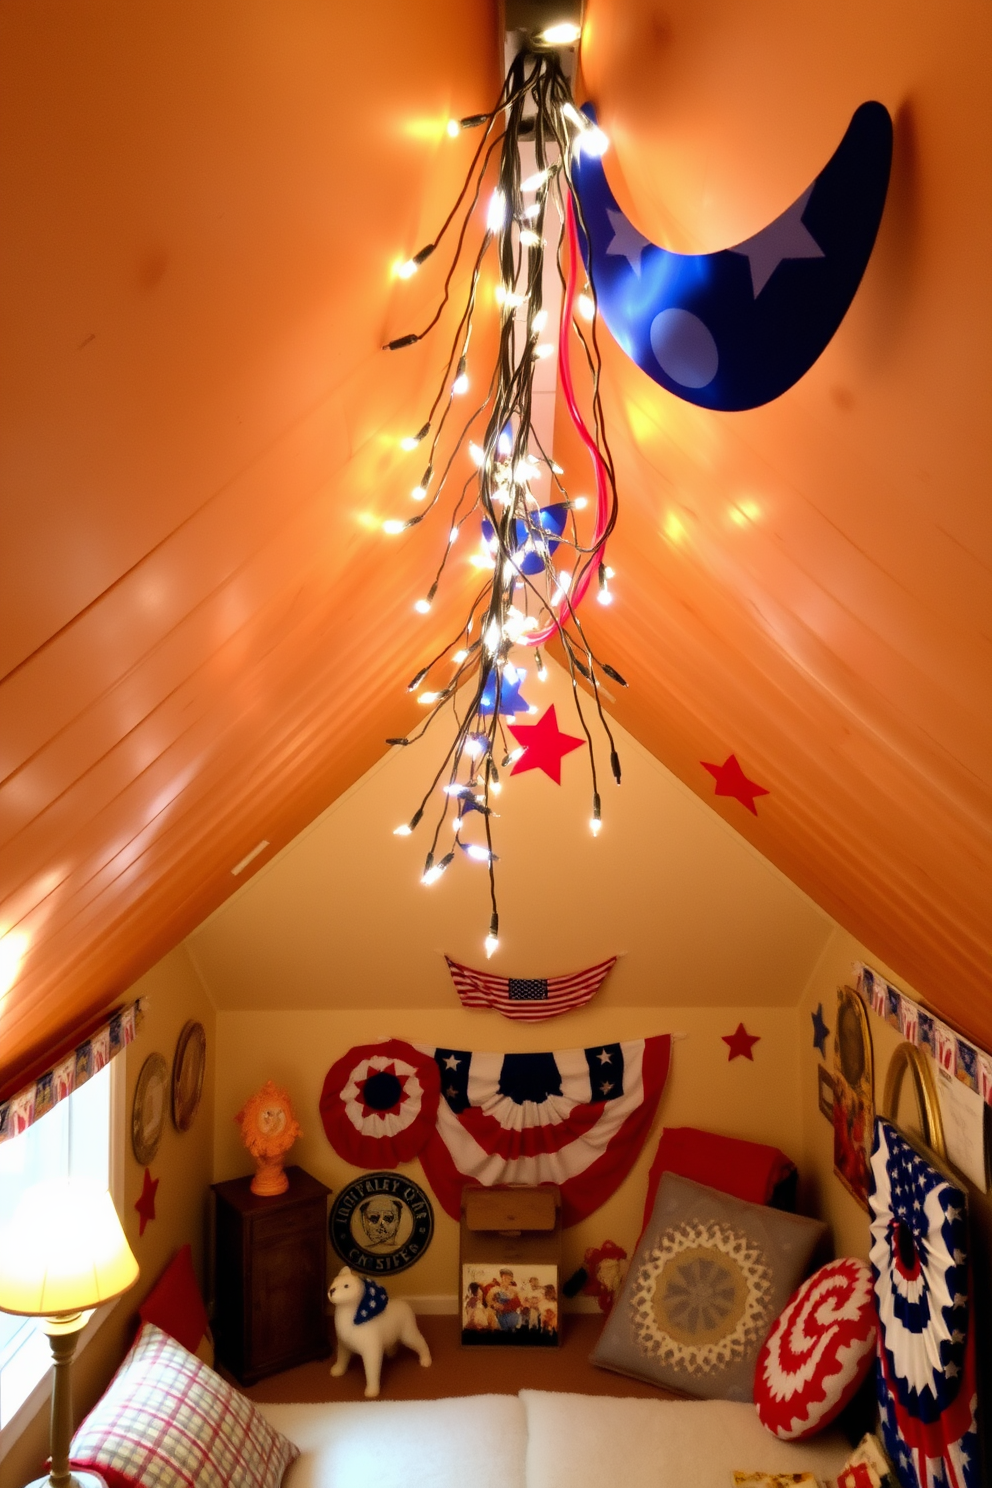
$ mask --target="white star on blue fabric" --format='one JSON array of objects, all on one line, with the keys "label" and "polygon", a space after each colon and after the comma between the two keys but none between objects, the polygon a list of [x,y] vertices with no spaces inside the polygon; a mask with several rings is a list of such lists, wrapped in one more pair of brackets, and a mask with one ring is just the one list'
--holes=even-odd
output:
[{"label": "white star on blue fabric", "polygon": [[614,232],[613,238],[606,249],[606,254],[625,257],[636,274],[640,277],[641,267],[641,256],[645,248],[651,246],[650,241],[637,231],[623,213],[607,208],[607,214]]},{"label": "white star on blue fabric", "polygon": [[460,1063],[459,1059],[453,1055],[448,1055],[443,1062],[445,1067],[451,1070],[457,1070]]},{"label": "white star on blue fabric", "polygon": [[601,1064],[610,1064],[612,1061],[612,1055],[604,1048],[597,1057]]},{"label": "white star on blue fabric", "polygon": [[826,257],[824,253],[801,220],[813,189],[812,184],[791,207],[755,236],[728,250],[747,257],[749,261],[754,298],[757,298],[781,262],[787,259],[809,259]]}]

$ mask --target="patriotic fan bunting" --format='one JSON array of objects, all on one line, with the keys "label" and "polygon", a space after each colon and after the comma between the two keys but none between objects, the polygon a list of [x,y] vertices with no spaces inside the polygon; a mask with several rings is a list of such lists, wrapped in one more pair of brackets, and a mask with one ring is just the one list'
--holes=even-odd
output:
[{"label": "patriotic fan bunting", "polygon": [[402,1040],[393,1039],[353,1048],[330,1068],[324,1082],[319,1105],[325,1135],[342,1160],[360,1168],[391,1168],[418,1155],[433,1129],[439,1103],[439,1081],[436,1063]]},{"label": "patriotic fan bunting", "polygon": [[976,1418],[977,1398],[967,1250],[966,1193],[933,1168],[886,1120],[877,1117],[871,1167],[871,1262],[879,1324],[878,1389],[884,1444],[903,1488],[980,1488]]},{"label": "patriotic fan bunting", "polygon": [[456,990],[463,1005],[470,1008],[494,1009],[507,1018],[523,1021],[541,1021],[582,1006],[591,1000],[616,962],[616,956],[575,974],[546,978],[507,978],[469,968],[445,957]]},{"label": "patriotic fan bunting", "polygon": [[440,1075],[441,1095],[436,1128],[419,1158],[441,1206],[454,1218],[459,1218],[462,1187],[467,1182],[488,1186],[499,1183],[556,1184],[561,1188],[563,1225],[572,1225],[601,1206],[621,1184],[639,1154],[653,1122],[669,1069],[671,1041],[668,1035],[560,1052],[504,1055],[443,1048],[430,1049]]}]

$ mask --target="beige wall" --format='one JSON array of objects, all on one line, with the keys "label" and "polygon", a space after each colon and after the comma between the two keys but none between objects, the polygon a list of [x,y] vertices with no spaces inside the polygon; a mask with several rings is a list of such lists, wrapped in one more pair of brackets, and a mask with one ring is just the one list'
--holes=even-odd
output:
[{"label": "beige wall", "polygon": [[[624,731],[616,729],[624,785],[602,780],[603,830],[595,840],[589,829],[591,801],[586,749],[564,758],[561,787],[537,770],[506,779],[493,826],[501,919],[501,946],[489,967],[503,974],[546,975],[577,969],[616,952],[625,952],[598,1000],[604,1008],[752,1005],[794,1007],[835,923]],[[429,890],[418,882],[428,847],[430,812],[411,838],[396,838],[391,832],[413,815],[449,743],[446,728],[414,747],[392,751],[188,938],[187,945],[219,1009],[451,1008],[455,999],[440,952],[478,966],[490,916],[484,867],[460,860]],[[578,733],[567,678],[551,665],[547,685],[529,680],[523,694],[542,708],[554,701],[561,729]],[[594,727],[601,773],[609,771]]]},{"label": "beige wall", "polygon": [[[509,1052],[569,1048],[669,1031],[681,1032],[658,1124],[694,1124],[774,1143],[800,1158],[798,1074],[795,1061],[795,1006],[834,927],[830,919],[620,728],[616,732],[624,785],[602,784],[604,827],[597,840],[589,833],[590,787],[585,749],[564,758],[560,788],[538,771],[506,779],[494,825],[501,915],[501,948],[488,966],[501,974],[544,975],[573,970],[619,951],[623,956],[588,1009],[533,1026],[459,1006],[441,951],[480,967],[489,911],[485,870],[460,861],[430,890],[419,883],[427,821],[412,838],[395,838],[391,830],[413,814],[448,739],[391,752],[190,937],[186,944],[219,1009],[215,1179],[251,1172],[232,1116],[267,1077],[288,1088],[305,1132],[292,1159],[337,1190],[355,1174],[338,1159],[324,1137],[316,1109],[325,1073],[350,1046],[391,1034],[427,1044]],[[584,1249],[609,1237],[630,1248],[637,1237],[654,1138],[611,1203],[566,1234],[565,1268],[580,1264]],[[436,1238],[423,1260],[395,1279],[396,1290],[419,1295],[454,1294],[458,1227],[439,1212]],[[530,679],[523,692],[543,709],[553,700],[562,730],[577,733],[570,686],[553,665],[547,685]],[[754,1060],[729,1063],[722,1037],[742,1019],[761,1037]]]},{"label": "beige wall", "polygon": [[[359,1172],[341,1161],[326,1140],[317,1110],[326,1070],[350,1045],[389,1035],[446,1047],[515,1051],[577,1047],[671,1031],[688,1035],[674,1044],[672,1064],[655,1129],[630,1175],[611,1200],[586,1220],[565,1232],[564,1263],[567,1275],[580,1264],[585,1249],[609,1237],[631,1250],[639,1232],[648,1171],[661,1125],[695,1125],[780,1146],[798,1162],[801,1157],[798,1074],[795,1057],[795,1010],[774,1008],[599,1008],[595,1005],[535,1028],[509,1022],[494,1014],[459,1010],[218,1013],[218,1075],[216,1096],[215,1180],[225,1179],[253,1171],[233,1117],[247,1096],[268,1077],[288,1089],[304,1132],[290,1158],[337,1191]],[[389,1283],[395,1294],[452,1295],[457,1279],[457,1225],[436,1206],[436,1237],[424,1258]],[[740,1020],[761,1037],[752,1062],[739,1058],[731,1062],[721,1035],[732,1032]],[[418,1161],[401,1168],[430,1191]]]},{"label": "beige wall", "polygon": [[[141,1270],[137,1284],[121,1300],[75,1362],[73,1370],[74,1403],[78,1420],[93,1404],[106,1387],[134,1333],[136,1308],[176,1250],[187,1241],[191,1244],[198,1273],[202,1275],[208,1188],[211,1178],[216,1049],[215,1013],[182,945],[157,964],[127,994],[147,999],[147,1013],[135,1041],[119,1058],[124,1061],[125,1095],[122,1114],[123,1131],[117,1133],[124,1147],[123,1166],[124,1192],[119,1214]],[[180,1135],[167,1118],[157,1154],[149,1169],[160,1181],[156,1196],[156,1218],[139,1238],[140,1219],[133,1206],[141,1191],[144,1171],[134,1158],[130,1143],[131,1108],[138,1074],[145,1059],[154,1051],[163,1054],[170,1066],[180,1030],[188,1018],[202,1021],[207,1035],[207,1064],[200,1110],[190,1131]],[[49,1442],[48,1405],[46,1401],[0,1463],[0,1488],[14,1488],[40,1473]]]}]

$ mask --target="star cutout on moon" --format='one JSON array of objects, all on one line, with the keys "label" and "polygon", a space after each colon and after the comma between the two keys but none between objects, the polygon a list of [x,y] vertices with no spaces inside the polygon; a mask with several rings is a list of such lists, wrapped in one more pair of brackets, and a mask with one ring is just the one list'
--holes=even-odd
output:
[{"label": "star cutout on moon", "polygon": [[824,253],[801,220],[813,189],[813,185],[785,212],[755,236],[729,250],[748,258],[751,273],[753,296],[757,298],[781,262],[788,259],[809,259],[825,257]]},{"label": "star cutout on moon", "polygon": [[134,1208],[140,1216],[139,1237],[143,1236],[147,1223],[156,1218],[155,1207],[156,1191],[160,1181],[151,1177],[150,1170],[145,1167],[143,1185],[141,1194],[135,1203]]},{"label": "star cutout on moon", "polygon": [[607,209],[607,214],[612,226],[614,235],[606,250],[606,254],[625,257],[632,268],[639,277],[641,270],[641,256],[645,248],[651,246],[650,241],[637,231],[623,213]]},{"label": "star cutout on moon", "polygon": [[813,1026],[813,1043],[821,1058],[825,1058],[825,1050],[826,1042],[830,1032],[823,1015],[822,1001],[811,1015]]},{"label": "star cutout on moon", "polygon": [[753,1062],[754,1057],[752,1051],[753,1045],[760,1041],[760,1037],[748,1034],[743,1023],[739,1023],[737,1028],[733,1034],[722,1036],[722,1041],[726,1043],[729,1049],[728,1062],[740,1057],[745,1057]]},{"label": "star cutout on moon", "polygon": [[719,796],[727,796],[737,800],[756,816],[757,812],[754,802],[755,797],[769,794],[768,789],[748,779],[735,757],[732,753],[722,765],[701,761],[703,766],[714,778],[716,782],[715,794]]},{"label": "star cutout on moon", "polygon": [[552,703],[544,714],[534,725],[509,725],[509,731],[517,742],[524,746],[524,753],[514,764],[511,774],[515,775],[533,769],[540,769],[557,784],[561,785],[561,761],[563,756],[583,746],[584,740],[562,733],[557,724],[555,707]]}]

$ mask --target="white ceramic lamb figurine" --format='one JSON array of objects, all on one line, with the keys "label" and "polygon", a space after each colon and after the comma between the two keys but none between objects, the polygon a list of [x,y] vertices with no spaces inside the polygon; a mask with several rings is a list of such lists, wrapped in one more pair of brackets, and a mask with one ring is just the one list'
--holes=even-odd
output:
[{"label": "white ceramic lamb figurine", "polygon": [[429,1348],[417,1326],[415,1316],[409,1303],[400,1299],[390,1301],[384,1288],[344,1267],[335,1278],[327,1293],[335,1309],[335,1326],[337,1337],[337,1355],[330,1372],[334,1378],[346,1373],[353,1353],[358,1353],[363,1361],[366,1379],[365,1397],[374,1398],[380,1394],[380,1377],[383,1354],[393,1355],[401,1342],[417,1353],[421,1366],[428,1367],[431,1363]]}]

